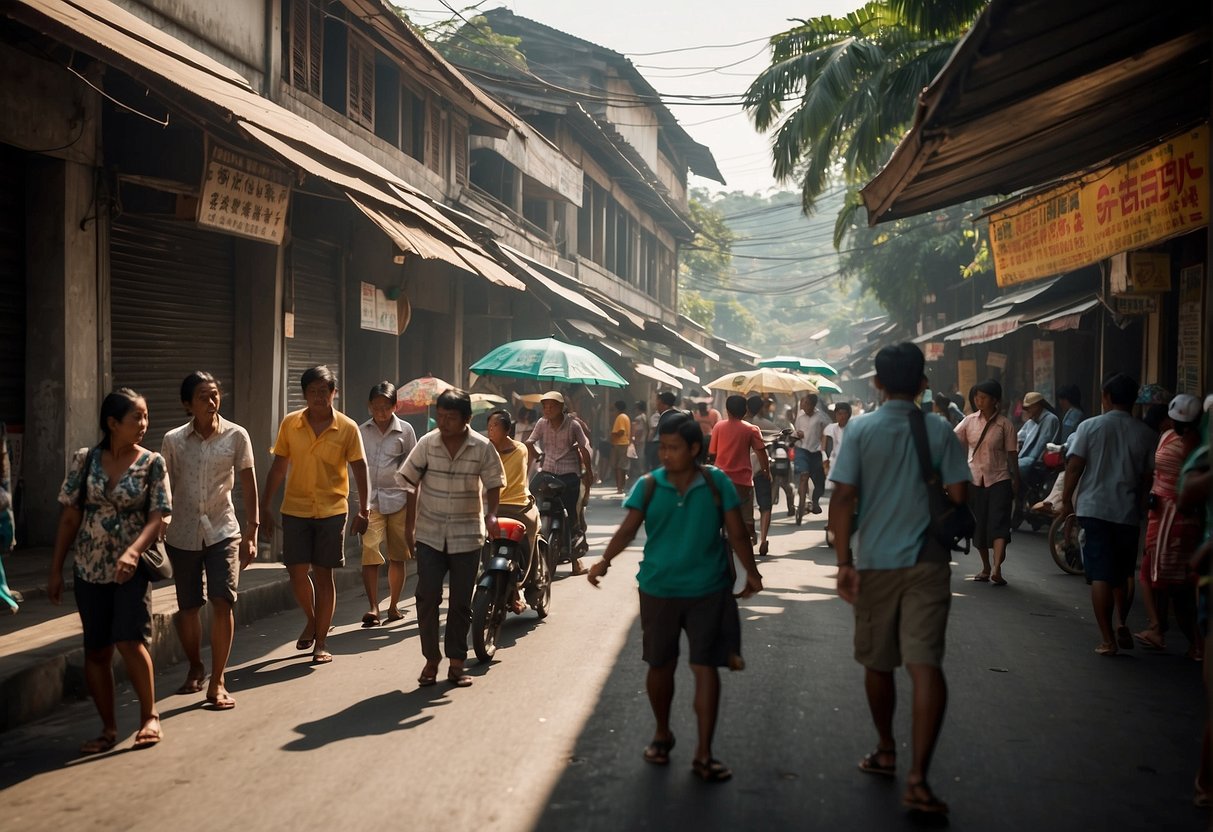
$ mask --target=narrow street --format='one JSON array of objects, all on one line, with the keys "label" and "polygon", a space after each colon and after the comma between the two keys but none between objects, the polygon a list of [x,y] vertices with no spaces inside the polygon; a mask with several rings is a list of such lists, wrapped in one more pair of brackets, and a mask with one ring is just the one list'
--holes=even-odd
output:
[{"label": "narrow street", "polygon": [[[498,660],[486,667],[469,664],[476,681],[470,689],[416,687],[421,661],[411,600],[403,624],[360,630],[361,596],[351,591],[340,595],[330,666],[314,667],[292,647],[301,623],[296,613],[281,613],[238,631],[229,685],[240,706],[224,714],[202,709],[202,696],[172,696],[185,667],[159,668],[157,682],[166,741],[152,751],[128,753],[138,714],[129,688],[120,688],[120,746],[111,754],[81,759],[74,750],[98,728],[90,702],[67,705],[49,719],[0,736],[0,802],[7,829],[161,829],[232,822],[251,829],[430,827],[514,830],[753,829],[892,829],[912,826],[900,807],[901,784],[857,773],[854,763],[874,745],[858,666],[850,659],[850,610],[833,592],[833,553],[824,547],[820,518],[797,529],[776,510],[771,558],[760,565],[768,591],[744,603],[746,672],[726,676],[716,754],[736,771],[732,783],[706,787],[689,774],[694,735],[688,671],[680,670],[674,729],[680,741],[666,770],[643,764],[640,753],[652,729],[643,685],[634,579],[636,552],[625,555],[600,591],[561,568],[550,619],[511,617]],[[1168,655],[1135,650],[1113,660],[1098,658],[1083,579],[1064,575],[1051,563],[1041,535],[1023,534],[1012,543],[1005,589],[960,580],[975,571],[976,555],[957,563],[947,660],[952,700],[931,781],[951,807],[956,829],[1203,829],[1209,818],[1191,805],[1202,706],[1199,665],[1183,658],[1183,638],[1175,632]],[[622,513],[608,489],[598,488],[591,503],[592,544],[598,553]],[[899,742],[908,741],[908,685],[900,689]],[[1140,630],[1144,614],[1137,608],[1131,624]]]}]

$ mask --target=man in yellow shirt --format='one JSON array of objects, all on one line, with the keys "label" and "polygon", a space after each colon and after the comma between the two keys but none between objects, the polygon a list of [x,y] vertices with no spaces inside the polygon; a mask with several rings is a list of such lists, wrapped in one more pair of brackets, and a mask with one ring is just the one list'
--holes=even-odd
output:
[{"label": "man in yellow shirt", "polygon": [[337,379],[327,366],[309,368],[302,374],[301,386],[308,406],[285,417],[280,426],[261,506],[261,521],[268,535],[275,531],[271,502],[285,479],[286,485],[282,506],[283,557],[297,601],[307,621],[295,648],[299,650],[313,649],[313,663],[331,663],[333,657],[324,647],[335,609],[335,589],[332,570],[344,566],[344,533],[348,508],[349,488],[347,466],[353,469],[360,505],[350,530],[359,535],[367,531],[369,487],[362,440],[356,422],[332,408]]},{"label": "man in yellow shirt", "polygon": [[628,470],[630,466],[630,460],[627,455],[627,451],[631,443],[631,421],[626,412],[627,408],[627,402],[619,399],[614,405],[617,412],[613,425],[610,438],[611,448],[611,466],[614,471],[616,484],[616,494],[623,495]]}]

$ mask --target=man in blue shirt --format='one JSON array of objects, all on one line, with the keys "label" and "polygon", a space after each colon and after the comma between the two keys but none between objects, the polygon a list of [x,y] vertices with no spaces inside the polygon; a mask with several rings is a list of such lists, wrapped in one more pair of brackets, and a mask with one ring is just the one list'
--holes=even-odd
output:
[{"label": "man in blue shirt", "polygon": [[[1133,649],[1134,641],[1126,621],[1131,604],[1142,508],[1152,483],[1156,434],[1129,412],[1137,399],[1138,383],[1121,372],[1105,381],[1102,390],[1103,414],[1083,421],[1069,441],[1062,505],[1063,516],[1076,515],[1083,534],[1082,553],[1086,578],[1091,587],[1092,604],[1101,635],[1097,654],[1113,657],[1121,649]],[[1075,492],[1080,476],[1084,484],[1075,499]],[[1113,606],[1118,615],[1113,628]]]},{"label": "man in blue shirt", "polygon": [[1059,433],[1056,442],[1060,444],[1065,444],[1075,431],[1080,423],[1085,419],[1085,415],[1081,408],[1081,394],[1079,388],[1075,385],[1067,385],[1057,391],[1057,402],[1062,414]]},{"label": "man in blue shirt", "polygon": [[[943,814],[949,809],[928,787],[927,773],[946,707],[947,687],[941,667],[950,599],[950,553],[930,536],[929,496],[911,431],[911,418],[924,420],[930,456],[951,501],[963,505],[970,474],[963,449],[946,420],[919,412],[913,400],[925,386],[923,353],[909,342],[883,348],[875,358],[875,384],[887,399],[880,409],[853,419],[830,478],[834,485],[829,517],[839,569],[837,579],[839,595],[855,608],[855,659],[865,667],[865,689],[878,736],[877,748],[859,763],[862,772],[892,777],[896,772],[896,745],[892,727],[896,698],[893,670],[904,661],[914,687],[912,723],[913,756],[902,804],[913,811]],[[858,509],[857,555],[852,557],[852,533]]]},{"label": "man in blue shirt", "polygon": [[1027,417],[1018,434],[1019,448],[1018,462],[1021,474],[1028,473],[1033,464],[1041,460],[1047,444],[1055,441],[1061,425],[1056,415],[1048,409],[1046,400],[1041,393],[1033,391],[1026,394],[1023,399],[1024,412]]},{"label": "man in blue shirt", "polygon": [[730,555],[721,538],[722,525],[745,571],[743,598],[762,590],[748,531],[742,521],[737,490],[726,475],[714,467],[699,468],[697,462],[703,443],[702,428],[687,414],[675,414],[659,424],[659,459],[663,466],[637,481],[623,507],[629,511],[607,546],[602,558],[589,569],[588,579],[595,587],[606,574],[611,561],[630,544],[643,522],[647,535],[638,576],[644,659],[649,666],[646,687],[656,722],[655,735],[644,753],[645,762],[666,766],[675,743],[669,724],[681,631],[686,630],[695,688],[694,704],[699,732],[692,770],[702,781],[716,783],[731,779],[731,771],[710,753],[720,698],[719,666],[740,669],[740,622],[730,570]]}]

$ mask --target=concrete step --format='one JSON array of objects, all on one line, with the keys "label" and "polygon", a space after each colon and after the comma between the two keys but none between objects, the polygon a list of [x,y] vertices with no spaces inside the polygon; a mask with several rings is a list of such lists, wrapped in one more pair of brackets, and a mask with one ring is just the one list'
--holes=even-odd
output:
[{"label": "concrete step", "polygon": [[[50,560],[48,551],[39,558],[29,552],[9,556],[4,560],[11,587],[25,594],[25,601],[16,615],[0,615],[0,732],[28,723],[53,711],[65,698],[76,699],[88,696],[84,685],[82,632],[69,581],[61,606],[52,605],[45,594],[46,566]],[[285,566],[280,563],[254,563],[242,572],[235,612],[237,626],[296,607]],[[158,583],[153,590],[153,639],[150,649],[155,666],[173,665],[184,658],[172,619],[178,608],[172,581]],[[334,572],[338,592],[362,586],[359,558],[347,556],[347,566]],[[123,664],[116,656],[113,670],[118,681],[124,679]],[[209,631],[209,607],[203,607],[204,642]],[[36,584],[31,578],[36,571],[40,576]]]}]

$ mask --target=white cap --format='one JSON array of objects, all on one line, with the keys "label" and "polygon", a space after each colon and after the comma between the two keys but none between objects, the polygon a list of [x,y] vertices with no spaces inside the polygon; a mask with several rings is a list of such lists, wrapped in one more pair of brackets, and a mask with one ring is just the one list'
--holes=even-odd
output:
[{"label": "white cap", "polygon": [[1201,412],[1201,401],[1191,394],[1178,394],[1171,401],[1168,408],[1168,416],[1175,421],[1189,423],[1197,421]]},{"label": "white cap", "polygon": [[543,394],[540,401],[554,401],[565,405],[565,398],[559,391],[550,391]]}]

